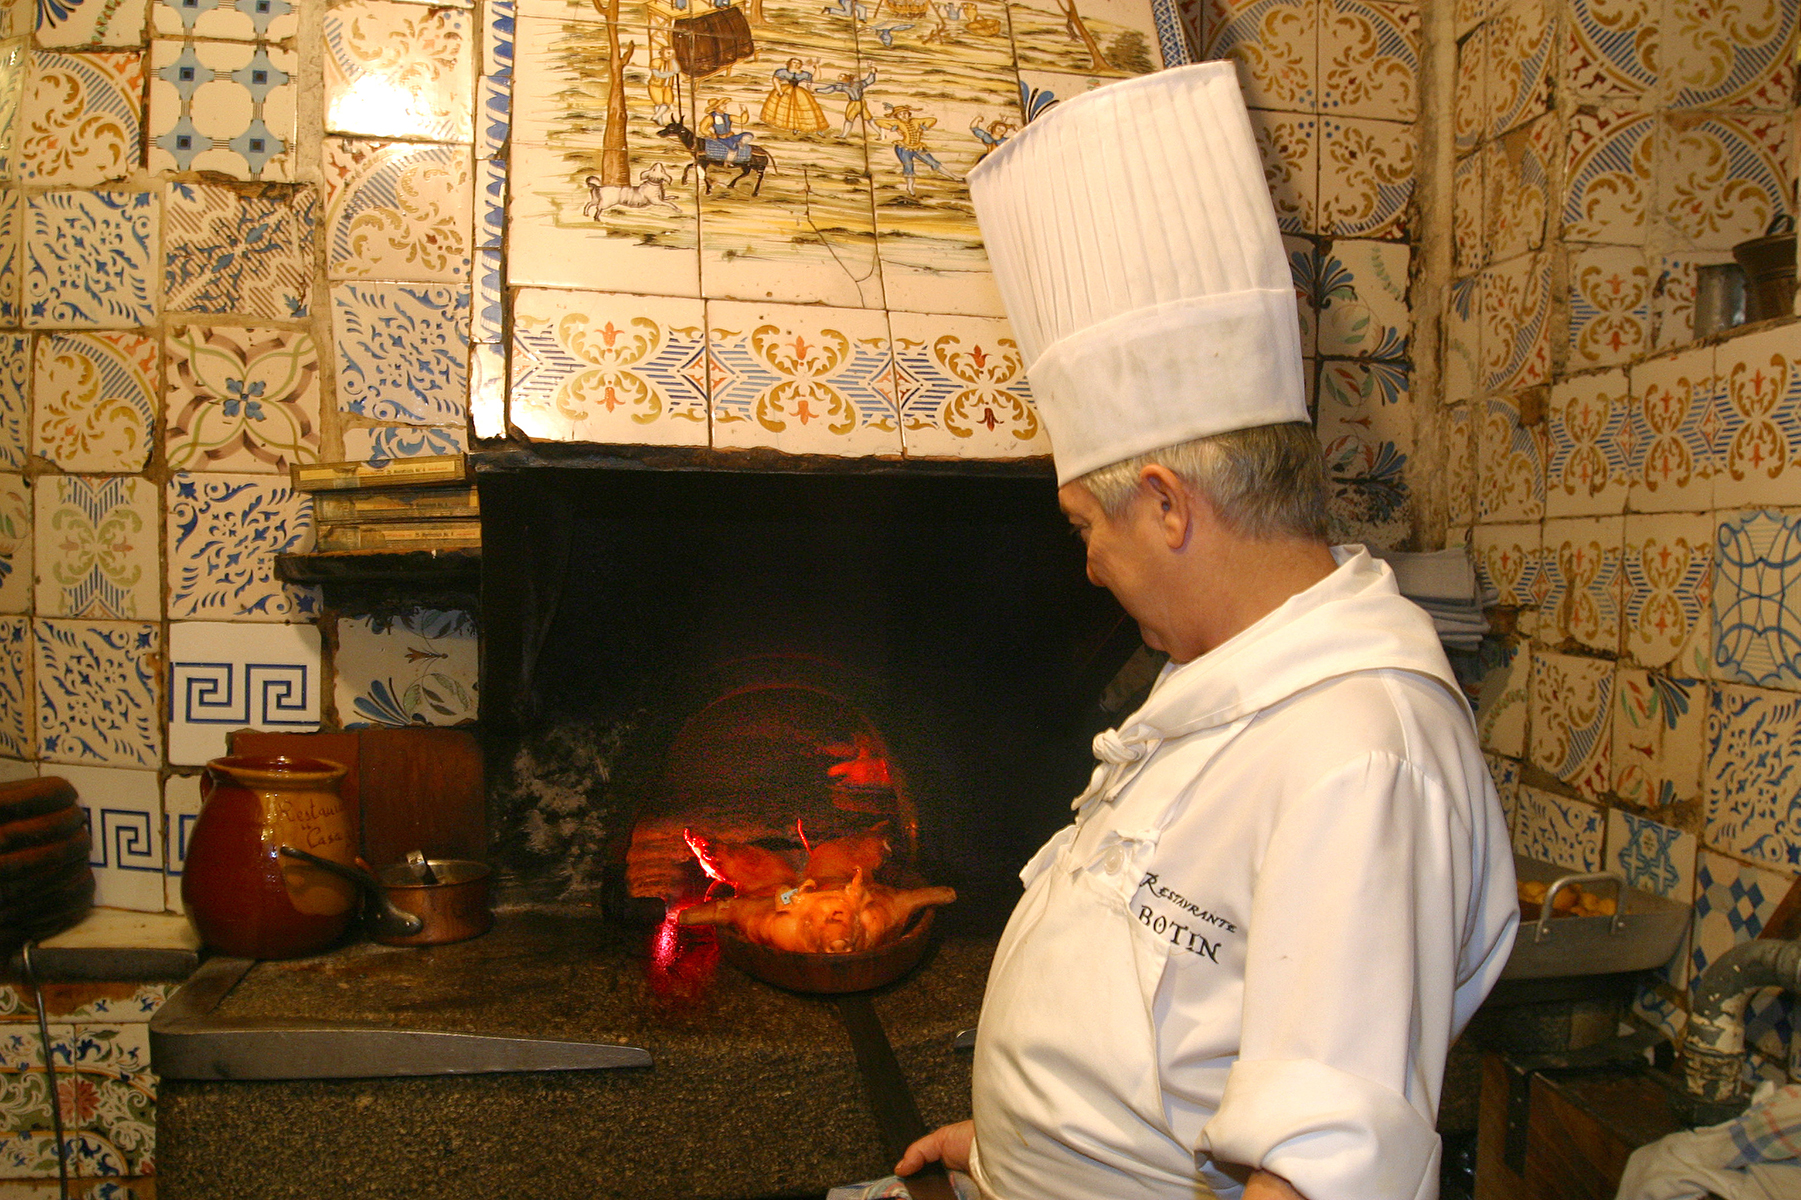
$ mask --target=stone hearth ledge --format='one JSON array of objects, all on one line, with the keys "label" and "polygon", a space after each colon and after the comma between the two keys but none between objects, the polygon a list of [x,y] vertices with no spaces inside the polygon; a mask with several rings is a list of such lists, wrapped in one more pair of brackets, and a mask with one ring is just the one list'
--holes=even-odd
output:
[{"label": "stone hearth ledge", "polygon": [[[391,948],[358,943],[318,957],[256,966],[215,1011],[220,1019],[321,1019],[473,1033],[621,1043],[646,1048],[656,1064],[650,1069],[333,1081],[162,1082],[158,1108],[158,1196],[173,1200],[254,1196],[260,1199],[497,1197],[728,1200],[821,1193],[836,1184],[883,1175],[890,1166],[831,998],[800,996],[764,985],[723,964],[692,1000],[659,999],[646,978],[648,936],[582,915],[529,910],[501,913],[494,932],[473,941],[435,948]],[[928,1126],[968,1117],[970,1053],[952,1049],[954,1035],[976,1023],[994,939],[943,937],[921,969],[872,997]]]}]

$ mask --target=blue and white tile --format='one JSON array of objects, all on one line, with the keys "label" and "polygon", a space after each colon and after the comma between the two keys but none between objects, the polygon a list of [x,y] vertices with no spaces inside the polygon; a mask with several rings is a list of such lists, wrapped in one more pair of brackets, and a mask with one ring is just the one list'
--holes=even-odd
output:
[{"label": "blue and white tile", "polygon": [[1694,801],[1702,795],[1702,768],[1706,755],[1706,730],[1709,707],[1709,688],[1702,680],[1675,678],[1621,665],[1616,679],[1612,755],[1613,790],[1622,799],[1641,808],[1662,809],[1674,804]]},{"label": "blue and white tile", "polygon": [[35,759],[37,754],[36,703],[32,680],[33,646],[30,619],[22,617],[0,617],[0,753],[19,759]]},{"label": "blue and white tile", "polygon": [[466,413],[470,293],[466,288],[414,284],[334,283],[331,290],[338,364],[338,404],[340,411],[380,421],[436,425],[464,421]]},{"label": "blue and white tile", "polygon": [[1407,245],[1372,241],[1340,239],[1330,243],[1320,256],[1315,279],[1315,298],[1318,311],[1317,353],[1322,357],[1403,359],[1407,357],[1412,325],[1407,296],[1410,255]]},{"label": "blue and white tile", "polygon": [[441,456],[468,453],[468,436],[461,426],[438,427],[401,425],[397,426],[362,426],[344,429],[343,435],[345,456],[349,461],[364,462],[379,467],[397,459],[427,456]]},{"label": "blue and white tile", "polygon": [[37,338],[33,374],[35,400],[33,426],[34,452],[69,472],[122,473],[142,471],[150,459],[160,383],[158,339],[121,331],[47,334]]},{"label": "blue and white tile", "polygon": [[35,37],[38,45],[59,48],[89,46],[122,47],[142,46],[146,33],[146,14],[142,5],[126,3],[95,4],[60,0],[57,3],[37,3]]},{"label": "blue and white tile", "polygon": [[454,8],[379,0],[350,0],[328,9],[324,17],[326,131],[336,134],[468,143],[471,139],[473,20],[470,13]]},{"label": "blue and white tile", "polygon": [[155,321],[153,248],[157,243],[158,207],[153,193],[112,191],[62,191],[26,197],[24,324],[31,328],[133,328],[151,324]]},{"label": "blue and white tile", "polygon": [[1048,455],[1051,446],[1025,376],[1025,365],[1012,331],[1005,319],[925,315],[897,312],[889,314],[895,349],[895,374],[905,449],[909,457],[1000,459]]},{"label": "blue and white tile", "polygon": [[142,112],[143,66],[141,54],[116,52],[63,54],[40,51],[33,55],[21,109],[17,138],[19,178],[41,185],[88,187],[121,180],[137,169]]},{"label": "blue and white tile", "polygon": [[1496,667],[1490,677],[1484,680],[1481,699],[1476,715],[1480,739],[1485,750],[1512,759],[1524,758],[1531,689],[1533,651],[1529,641],[1521,640],[1505,665]]},{"label": "blue and white tile", "polygon": [[163,809],[165,820],[165,908],[178,913],[185,911],[181,895],[181,884],[189,838],[202,806],[199,775],[175,775],[165,781],[163,795]]},{"label": "blue and white tile", "polygon": [[[16,187],[0,185],[0,320],[15,326],[24,322],[21,294],[25,232],[26,226],[25,203],[21,192]],[[0,146],[0,153],[5,153],[6,147]]]},{"label": "blue and white tile", "polygon": [[1697,855],[1693,934],[1690,961],[1690,991],[1709,965],[1732,946],[1757,938],[1789,887],[1789,879],[1776,872],[1752,866],[1703,848]]},{"label": "blue and white tile", "polygon": [[1615,681],[1614,661],[1547,652],[1535,654],[1531,708],[1531,761],[1586,796],[1598,799],[1610,790],[1612,694]]},{"label": "blue and white tile", "polygon": [[317,588],[283,582],[275,576],[275,556],[310,552],[314,538],[311,497],[293,490],[287,479],[258,475],[176,473],[167,485],[167,560],[169,617],[176,620],[197,619],[240,621],[302,621],[316,618],[321,607]]},{"label": "blue and white tile", "polygon": [[515,0],[490,0],[484,6],[485,23],[483,41],[483,56],[481,72],[484,77],[505,76],[510,79],[514,61],[515,24],[517,13]]},{"label": "blue and white tile", "polygon": [[158,574],[158,522],[156,485],[142,478],[114,476],[42,476],[36,486],[36,612],[41,616],[155,621],[162,616]]},{"label": "blue and white tile", "polygon": [[1521,766],[1516,760],[1485,752],[1484,757],[1490,771],[1507,829],[1510,835],[1514,827],[1518,810]]},{"label": "blue and white tile", "polygon": [[313,272],[317,190],[303,186],[285,195],[247,195],[237,189],[202,183],[171,182],[164,196],[164,308],[172,312],[193,312],[295,320],[308,316]]},{"label": "blue and white tile", "polygon": [[153,31],[163,37],[180,37],[243,41],[278,42],[292,38],[298,31],[298,18],[292,0],[154,0],[151,6]]},{"label": "blue and white tile", "polygon": [[169,627],[170,694],[167,756],[173,765],[197,766],[226,753],[228,732],[244,728],[282,732],[310,732],[318,729],[320,720],[321,656],[319,631],[315,625],[175,621]]},{"label": "blue and white tile", "polygon": [[1707,730],[1708,752],[1706,771],[1706,842],[1729,852],[1793,872],[1801,871],[1801,804],[1796,803],[1793,780],[1801,777],[1801,695],[1723,684],[1713,691]]},{"label": "blue and white tile", "polygon": [[149,126],[149,167],[154,171],[212,171],[248,181],[285,181],[292,178],[296,160],[298,67],[295,55],[263,43],[207,42],[157,40],[152,49]]},{"label": "blue and white tile", "polygon": [[506,340],[501,256],[499,250],[478,250],[475,255],[473,301],[470,330],[470,343],[500,344]]},{"label": "blue and white tile", "polygon": [[32,420],[31,415],[32,334],[0,334],[0,469],[19,470],[25,466],[30,447]]},{"label": "blue and white tile", "polygon": [[160,692],[161,635],[157,624],[119,621],[103,622],[40,619],[33,623],[36,643],[35,674],[40,754],[45,761],[109,766],[154,768],[159,765],[161,746],[156,726]]},{"label": "blue and white tile", "polygon": [[1628,886],[1661,897],[1687,902],[1693,894],[1698,839],[1693,834],[1613,808],[1607,815],[1607,839],[1604,869],[1620,873]]},{"label": "blue and white tile", "polygon": [[1565,798],[1533,787],[1521,785],[1513,843],[1516,852],[1527,857],[1576,871],[1591,872],[1601,869],[1604,841],[1603,808],[1582,801]]},{"label": "blue and white tile", "polygon": [[337,645],[334,657],[334,690],[339,724],[347,728],[374,725],[458,725],[473,722],[477,714],[478,663],[476,626],[468,613],[417,608],[388,620],[370,617],[342,618],[337,622]]},{"label": "blue and white tile", "polygon": [[0,613],[27,613],[33,611],[34,557],[34,517],[31,491],[22,475],[0,472]]},{"label": "blue and white tile", "polygon": [[498,344],[476,343],[471,346],[469,369],[469,422],[477,439],[493,439],[505,436],[508,371],[506,347]]},{"label": "blue and white tile", "polygon": [[[488,206],[504,202],[504,169],[511,130],[510,112],[512,80],[510,74],[488,75],[481,79],[479,88],[480,108],[477,117],[475,152],[477,168],[483,179],[482,188],[486,193]],[[494,167],[501,168],[502,179],[497,191],[493,181]],[[483,235],[483,244],[487,244],[492,231]]]},{"label": "blue and white tile", "polygon": [[61,766],[54,773],[68,780],[76,791],[80,805],[88,813],[91,835],[90,858],[96,884],[95,903],[102,906],[157,912],[165,910],[163,816],[157,771],[99,767]]},{"label": "blue and white tile", "polygon": [[515,294],[510,420],[528,438],[553,441],[704,446],[708,444],[706,306],[700,300],[522,288]]},{"label": "blue and white tile", "polygon": [[[1673,1042],[1679,1041],[1686,1024],[1688,1011],[1673,1000],[1662,987],[1655,985],[1642,985],[1634,999],[1631,1010],[1633,1015],[1647,1025],[1659,1031]],[[1686,978],[1687,958],[1686,937],[1683,946],[1677,951],[1676,964]],[[1686,997],[1686,988],[1681,988],[1682,994]]]},{"label": "blue and white tile", "polygon": [[331,277],[451,283],[467,281],[471,269],[473,164],[468,147],[329,138],[324,141],[327,265]]},{"label": "blue and white tile", "polygon": [[1713,624],[1715,678],[1801,691],[1801,510],[1764,510],[1720,514],[1714,546]]}]

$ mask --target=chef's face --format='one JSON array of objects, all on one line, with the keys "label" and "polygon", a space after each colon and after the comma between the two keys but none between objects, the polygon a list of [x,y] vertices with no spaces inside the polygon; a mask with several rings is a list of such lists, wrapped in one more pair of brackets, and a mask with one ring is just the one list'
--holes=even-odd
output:
[{"label": "chef's face", "polygon": [[1140,491],[1117,517],[1108,514],[1083,484],[1074,481],[1058,489],[1059,504],[1086,547],[1087,575],[1093,584],[1107,588],[1139,625],[1144,642],[1154,650],[1169,650],[1161,631],[1166,619],[1165,602],[1170,593],[1162,584],[1167,543],[1156,499]]}]

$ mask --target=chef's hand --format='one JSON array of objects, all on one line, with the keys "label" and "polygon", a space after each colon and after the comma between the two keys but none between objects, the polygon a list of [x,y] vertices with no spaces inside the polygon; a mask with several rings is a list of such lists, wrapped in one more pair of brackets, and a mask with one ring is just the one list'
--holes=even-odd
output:
[{"label": "chef's hand", "polygon": [[895,1168],[895,1173],[905,1178],[917,1172],[930,1162],[939,1161],[948,1169],[963,1172],[968,1172],[970,1151],[973,1140],[973,1121],[966,1121],[942,1127],[911,1144]]}]

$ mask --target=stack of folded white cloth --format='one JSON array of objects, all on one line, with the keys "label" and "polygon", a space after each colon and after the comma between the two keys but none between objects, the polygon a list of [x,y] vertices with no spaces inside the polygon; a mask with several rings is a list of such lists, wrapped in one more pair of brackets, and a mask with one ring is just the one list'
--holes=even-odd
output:
[{"label": "stack of folded white cloth", "polygon": [[1432,618],[1442,643],[1452,649],[1475,651],[1489,628],[1483,609],[1499,600],[1497,595],[1484,593],[1469,555],[1462,548],[1422,553],[1400,552],[1371,547],[1370,554],[1388,563],[1395,574],[1401,593],[1424,609]]}]

